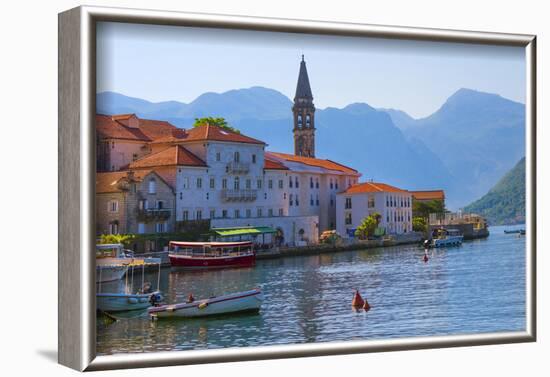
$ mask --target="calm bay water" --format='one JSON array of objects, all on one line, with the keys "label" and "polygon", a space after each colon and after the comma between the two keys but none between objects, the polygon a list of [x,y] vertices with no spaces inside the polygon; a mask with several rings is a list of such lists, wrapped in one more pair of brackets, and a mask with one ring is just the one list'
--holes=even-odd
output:
[{"label": "calm bay water", "polygon": [[[145,314],[111,323],[98,317],[97,336],[97,354],[162,351],[352,340],[362,340],[434,335],[467,334],[525,330],[525,237],[503,234],[504,227],[492,227],[489,239],[467,241],[460,247],[430,250],[428,263],[422,262],[424,250],[416,246],[405,246],[258,261],[256,267],[213,271],[192,272],[163,269],[161,275],[161,289],[169,303],[185,301],[191,291],[196,299],[259,287],[264,291],[265,300],[260,313],[212,318],[150,321]],[[356,287],[368,300],[372,308],[369,312],[351,310],[351,301]],[[156,283],[156,274],[146,274],[146,279]],[[104,291],[115,289],[112,285],[104,284]],[[134,280],[141,282],[140,274],[135,273]]]}]

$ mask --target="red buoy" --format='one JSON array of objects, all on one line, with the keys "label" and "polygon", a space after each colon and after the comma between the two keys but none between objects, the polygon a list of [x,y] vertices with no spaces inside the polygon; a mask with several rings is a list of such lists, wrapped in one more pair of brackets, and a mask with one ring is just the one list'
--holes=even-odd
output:
[{"label": "red buoy", "polygon": [[366,311],[369,311],[371,307],[368,302],[366,298],[364,301],[363,309]]},{"label": "red buoy", "polygon": [[194,302],[194,297],[192,293],[190,293],[188,297],[187,303],[191,303]]},{"label": "red buoy", "polygon": [[424,254],[423,260],[425,263],[428,262],[429,259],[427,254]]},{"label": "red buoy", "polygon": [[352,307],[355,308],[361,308],[364,306],[365,302],[359,293],[358,289],[357,291],[356,289],[355,292],[352,302]]}]

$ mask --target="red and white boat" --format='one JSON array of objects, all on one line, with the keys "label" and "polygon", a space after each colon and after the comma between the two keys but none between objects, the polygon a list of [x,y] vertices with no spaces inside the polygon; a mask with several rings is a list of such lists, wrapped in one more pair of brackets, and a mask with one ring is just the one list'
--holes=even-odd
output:
[{"label": "red and white boat", "polygon": [[148,313],[154,318],[188,318],[237,313],[248,312],[257,312],[260,310],[264,297],[260,289],[256,288],[248,291],[234,293],[191,302],[166,305],[152,307],[148,309]]},{"label": "red and white boat", "polygon": [[250,267],[255,265],[256,257],[252,242],[189,242],[171,241],[169,245],[170,247],[169,257],[172,266],[190,269],[209,269],[235,267]]}]

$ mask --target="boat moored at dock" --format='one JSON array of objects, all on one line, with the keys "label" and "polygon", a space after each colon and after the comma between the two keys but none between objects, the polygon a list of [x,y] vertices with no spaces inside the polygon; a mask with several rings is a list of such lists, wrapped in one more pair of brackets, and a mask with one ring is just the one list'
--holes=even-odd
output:
[{"label": "boat moored at dock", "polygon": [[434,248],[453,246],[458,246],[462,244],[463,240],[463,236],[458,229],[450,229],[440,228],[434,230],[432,241],[428,243],[429,247],[436,247]]},{"label": "boat moored at dock", "polygon": [[207,269],[237,267],[250,267],[255,265],[256,255],[252,242],[190,242],[170,241],[170,248],[169,257],[172,266],[188,269]]},{"label": "boat moored at dock", "polygon": [[153,318],[186,318],[203,317],[216,315],[240,313],[245,312],[258,312],[264,300],[263,294],[259,288],[252,290],[214,297],[206,299],[182,303],[152,307],[148,311]]}]

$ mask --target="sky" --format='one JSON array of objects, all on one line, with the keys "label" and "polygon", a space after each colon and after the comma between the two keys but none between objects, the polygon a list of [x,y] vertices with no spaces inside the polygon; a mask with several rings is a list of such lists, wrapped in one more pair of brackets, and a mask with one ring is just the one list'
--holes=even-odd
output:
[{"label": "sky", "polygon": [[261,86],[277,90],[293,100],[301,57],[304,53],[316,108],[336,107],[341,108],[352,103],[363,102],[377,108],[392,108],[402,110],[416,118],[425,117],[436,111],[448,97],[462,87],[496,94],[521,103],[525,103],[525,53],[524,48],[436,42],[269,32],[117,23],[99,23],[97,29],[97,92],[110,91],[155,102],[173,100],[188,103],[205,92],[221,93],[229,90]]}]

